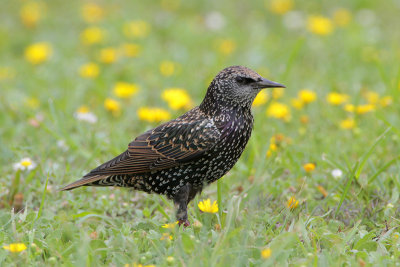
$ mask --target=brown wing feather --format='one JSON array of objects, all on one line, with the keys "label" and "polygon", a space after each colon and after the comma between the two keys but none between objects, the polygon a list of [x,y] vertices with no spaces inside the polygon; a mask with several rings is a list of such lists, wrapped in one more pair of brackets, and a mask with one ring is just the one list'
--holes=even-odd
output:
[{"label": "brown wing feather", "polygon": [[[79,186],[92,182],[92,177],[106,177],[111,175],[124,174],[139,174],[174,167],[194,160],[202,155],[210,148],[215,145],[220,136],[220,132],[215,126],[211,120],[205,117],[201,117],[193,118],[194,114],[200,114],[192,110],[179,118],[164,124],[139,136],[133,141],[129,145],[127,150],[113,159],[97,167],[87,174],[80,180],[72,184]],[[68,184],[65,189],[72,189]]]}]

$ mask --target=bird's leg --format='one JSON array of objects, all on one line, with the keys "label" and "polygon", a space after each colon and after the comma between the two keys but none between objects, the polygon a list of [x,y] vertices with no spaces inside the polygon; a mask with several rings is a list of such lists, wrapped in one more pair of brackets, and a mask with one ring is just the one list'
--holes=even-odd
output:
[{"label": "bird's leg", "polygon": [[177,221],[178,219],[178,224],[181,225],[183,224],[184,228],[190,225],[190,222],[188,221],[187,208],[189,198],[189,194],[191,187],[191,185],[187,184],[185,186],[181,187],[177,195],[175,196],[174,201],[175,205],[179,206],[178,207],[176,215]]}]

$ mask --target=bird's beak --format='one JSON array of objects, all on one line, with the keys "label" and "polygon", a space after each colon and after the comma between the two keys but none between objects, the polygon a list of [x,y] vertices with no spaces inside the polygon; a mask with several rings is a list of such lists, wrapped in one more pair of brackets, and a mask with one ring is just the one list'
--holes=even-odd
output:
[{"label": "bird's beak", "polygon": [[262,79],[256,82],[256,87],[259,88],[274,88],[278,87],[285,88],[285,86],[279,83],[274,82],[266,79],[264,78],[260,78]]}]

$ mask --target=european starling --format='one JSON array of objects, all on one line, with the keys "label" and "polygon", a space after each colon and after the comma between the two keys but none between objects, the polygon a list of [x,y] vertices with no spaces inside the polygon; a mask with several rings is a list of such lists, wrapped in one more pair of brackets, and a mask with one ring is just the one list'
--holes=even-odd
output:
[{"label": "european starling", "polygon": [[164,195],[173,200],[177,208],[176,216],[180,224],[189,225],[187,213],[187,205],[204,186],[213,182],[220,178],[232,168],[241,155],[250,137],[253,126],[253,117],[251,111],[252,103],[256,96],[263,88],[284,87],[284,85],[267,80],[251,69],[241,66],[231,66],[218,73],[209,86],[205,98],[201,104],[176,119],[172,120],[146,132],[138,137],[128,145],[128,149],[118,156],[92,170],[81,179],[66,186],[60,190],[68,190],[83,186],[110,186],[129,187],[149,193],[155,193]]}]

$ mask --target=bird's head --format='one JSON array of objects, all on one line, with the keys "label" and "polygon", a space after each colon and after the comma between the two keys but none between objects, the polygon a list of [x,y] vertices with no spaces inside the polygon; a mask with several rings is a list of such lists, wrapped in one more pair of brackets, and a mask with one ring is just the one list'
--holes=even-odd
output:
[{"label": "bird's head", "polygon": [[212,101],[223,102],[229,105],[231,103],[243,106],[250,107],[255,98],[260,91],[265,88],[285,87],[284,85],[268,80],[264,78],[254,71],[246,67],[240,66],[232,66],[224,69],[218,73],[209,86],[205,100],[212,97]]}]

